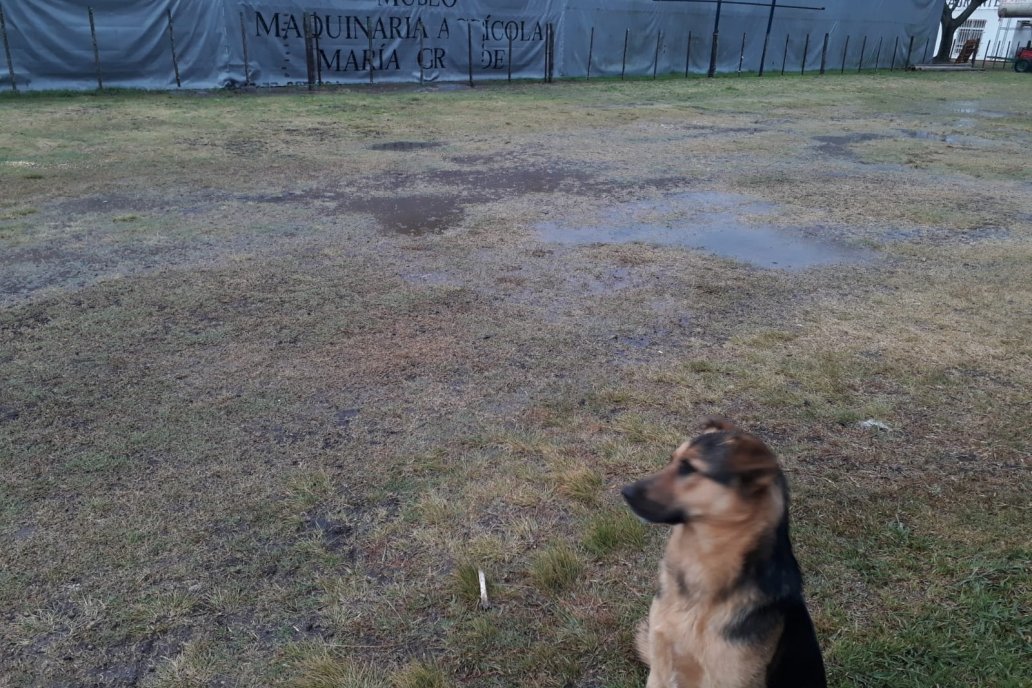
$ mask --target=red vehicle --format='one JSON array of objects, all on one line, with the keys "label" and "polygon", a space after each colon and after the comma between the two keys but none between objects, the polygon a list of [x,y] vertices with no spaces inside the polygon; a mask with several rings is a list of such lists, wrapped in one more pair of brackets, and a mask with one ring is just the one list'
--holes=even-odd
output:
[{"label": "red vehicle", "polygon": [[1020,47],[1015,55],[1014,70],[1017,72],[1032,72],[1032,47]]}]

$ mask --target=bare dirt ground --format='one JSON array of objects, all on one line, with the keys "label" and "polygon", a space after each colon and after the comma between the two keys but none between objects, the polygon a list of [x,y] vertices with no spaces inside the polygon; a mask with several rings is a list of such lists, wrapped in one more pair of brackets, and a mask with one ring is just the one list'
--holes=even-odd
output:
[{"label": "bare dirt ground", "polygon": [[[1019,686],[1031,673],[1029,487],[1032,344],[1032,134],[1026,74],[907,74],[816,78],[614,81],[449,89],[344,90],[313,95],[149,94],[1,97],[0,117],[0,686],[631,686],[645,683],[631,648],[632,627],[648,608],[663,531],[638,524],[619,503],[617,487],[654,469],[704,414],[728,414],[779,451],[794,488],[794,536],[834,686]],[[480,610],[476,569],[485,570],[493,605]]]}]

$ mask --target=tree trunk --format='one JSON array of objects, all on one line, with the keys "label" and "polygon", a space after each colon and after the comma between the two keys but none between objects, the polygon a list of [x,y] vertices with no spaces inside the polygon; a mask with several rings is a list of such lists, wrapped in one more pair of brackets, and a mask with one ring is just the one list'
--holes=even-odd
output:
[{"label": "tree trunk", "polygon": [[952,59],[952,51],[954,38],[957,26],[950,23],[941,23],[941,41],[938,50],[933,61],[936,63],[949,63]]}]

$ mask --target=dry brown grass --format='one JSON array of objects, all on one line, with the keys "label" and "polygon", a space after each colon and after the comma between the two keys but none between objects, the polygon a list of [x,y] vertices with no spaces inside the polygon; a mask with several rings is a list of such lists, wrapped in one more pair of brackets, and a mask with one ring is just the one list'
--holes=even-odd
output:
[{"label": "dry brown grass", "polygon": [[[794,485],[795,539],[835,685],[1020,685],[1028,673],[1028,439],[1032,233],[1023,75],[998,73],[579,84],[425,92],[386,91],[267,97],[145,95],[0,97],[0,299],[0,542],[6,557],[0,576],[0,671],[12,686],[55,685],[633,686],[644,682],[630,639],[650,595],[663,532],[629,518],[617,487],[654,470],[703,414],[727,414],[772,442]],[[879,251],[876,262],[795,272],[760,269],[684,248],[640,244],[575,246],[542,242],[536,223],[585,222],[623,204],[695,191],[735,191],[776,204],[773,223]],[[412,195],[462,206],[438,235],[398,236],[369,199]],[[370,143],[401,140],[443,144],[397,154],[369,149]],[[818,138],[852,132],[883,136],[828,150]],[[488,575],[491,609],[479,609],[478,568]],[[914,138],[908,131],[941,132],[959,141]],[[964,90],[964,114],[942,93]],[[888,431],[861,428],[867,418],[884,422]]]}]

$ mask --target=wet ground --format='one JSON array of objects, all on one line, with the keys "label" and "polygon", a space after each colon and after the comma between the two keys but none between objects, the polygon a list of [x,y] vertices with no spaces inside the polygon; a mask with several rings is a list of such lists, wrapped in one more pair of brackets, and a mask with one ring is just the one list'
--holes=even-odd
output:
[{"label": "wet ground", "polygon": [[[581,542],[593,523],[618,513],[616,485],[654,463],[697,416],[716,412],[744,416],[784,447],[794,477],[804,479],[802,514],[831,547],[828,566],[814,567],[820,624],[857,643],[873,622],[842,623],[837,610],[865,608],[881,579],[852,571],[854,532],[838,531],[838,511],[813,496],[864,470],[871,485],[895,485],[912,453],[939,471],[945,444],[983,464],[1008,461],[1009,422],[978,410],[982,401],[1020,410],[1010,366],[1025,311],[1010,272],[1032,234],[1025,106],[985,99],[942,100],[937,87],[915,102],[908,77],[770,82],[746,88],[742,80],[510,87],[357,90],[282,98],[125,96],[40,99],[1,114],[14,124],[0,132],[0,432],[17,457],[7,468],[0,540],[20,574],[0,579],[0,634],[17,638],[0,666],[24,685],[137,685],[157,673],[156,685],[270,685],[283,676],[285,657],[346,645],[371,663],[402,667],[431,649],[460,685],[639,685],[642,678],[628,639],[652,581],[641,576],[642,545],[585,559],[584,585],[569,594],[539,591],[525,573],[551,541]],[[466,607],[455,571],[474,555],[499,587],[496,616]],[[584,503],[568,499],[562,476],[586,470],[595,490]],[[891,494],[871,526],[877,548],[898,506]],[[869,417],[886,418],[893,432],[884,443],[855,424]],[[901,604],[875,620],[894,628]],[[859,514],[874,503],[858,492]]]},{"label": "wet ground", "polygon": [[868,262],[877,258],[874,252],[844,243],[807,235],[821,232],[821,228],[796,228],[770,225],[763,222],[774,212],[775,205],[740,195],[717,192],[691,192],[662,197],[652,202],[637,201],[603,209],[599,221],[591,226],[573,226],[546,222],[537,226],[539,234],[544,241],[568,244],[606,244],[639,243],[695,249],[765,268],[795,270],[823,265]]},{"label": "wet ground", "polygon": [[[384,166],[395,168],[338,185],[300,188],[272,194],[185,190],[172,196],[147,190],[113,192],[44,202],[34,220],[48,227],[46,246],[27,240],[10,245],[0,260],[7,268],[0,280],[7,303],[29,298],[37,291],[64,284],[74,288],[110,276],[181,263],[202,262],[226,251],[259,250],[277,237],[310,238],[319,235],[303,228],[306,216],[328,226],[354,218],[357,227],[370,218],[372,227],[388,235],[416,237],[459,231],[483,211],[507,203],[530,203],[542,221],[528,223],[524,230],[542,242],[569,245],[638,243],[704,252],[769,269],[798,270],[821,265],[869,262],[878,257],[867,245],[871,236],[879,241],[905,241],[938,236],[937,228],[871,225],[848,232],[830,222],[792,222],[792,208],[760,196],[721,190],[710,172],[636,176],[617,160],[580,162],[538,151],[501,162],[498,154],[457,152],[457,144],[444,140],[395,140],[370,144]],[[868,162],[864,146],[908,140],[952,148],[989,151],[999,143],[970,133],[941,133],[956,130],[946,126],[939,130],[893,128],[887,131],[813,135],[805,144],[820,157],[900,175],[906,166]],[[647,136],[649,141],[702,141],[715,145],[744,136],[784,138],[787,120],[765,119],[765,126],[659,125],[660,137]],[[241,213],[264,212],[269,207],[276,227],[260,233],[212,232],[199,227]],[[1006,235],[1006,228],[997,226],[966,233],[964,240]],[[425,169],[415,173],[405,168],[414,154]],[[176,224],[175,231],[152,233],[157,225]],[[966,106],[957,111],[976,115],[977,108]],[[292,213],[300,224],[279,221]],[[825,174],[843,177],[842,170],[828,169]],[[541,201],[557,207],[557,212],[546,211]],[[143,243],[132,239],[136,234],[148,234]]]}]

